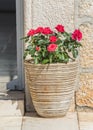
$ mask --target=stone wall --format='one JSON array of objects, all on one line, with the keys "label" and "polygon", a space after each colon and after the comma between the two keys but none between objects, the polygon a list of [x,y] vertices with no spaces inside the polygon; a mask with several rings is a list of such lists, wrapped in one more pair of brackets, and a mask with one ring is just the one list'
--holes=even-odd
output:
[{"label": "stone wall", "polygon": [[[92,57],[93,51],[92,52],[93,46],[93,22],[93,0],[24,0],[24,33],[26,34],[29,29],[31,28],[35,28],[39,26],[50,26],[51,28],[60,23],[64,25],[66,30],[69,31],[73,31],[74,29],[79,27],[83,33],[83,39],[82,41],[83,47],[80,51],[80,75],[79,82],[78,87],[79,85],[79,89],[76,93],[76,98],[75,96],[76,102],[76,106],[83,107],[87,107],[92,108],[93,106],[93,92],[92,94],[93,88],[93,66],[92,68],[93,60],[93,55]],[[33,108],[29,105],[30,103],[30,98],[28,95],[29,91],[27,90],[26,89],[27,102],[26,100],[27,107],[30,111],[30,107],[31,109]]]},{"label": "stone wall", "polygon": [[80,110],[92,110],[93,106],[93,0],[78,0],[78,13],[77,18],[79,22],[78,21],[78,25],[83,33],[83,41],[82,39],[83,48],[81,49],[80,58],[80,67],[81,65],[80,71],[81,69],[80,77],[80,81],[79,83],[80,87],[77,93],[76,94],[76,103],[78,107],[79,108],[83,108]]}]

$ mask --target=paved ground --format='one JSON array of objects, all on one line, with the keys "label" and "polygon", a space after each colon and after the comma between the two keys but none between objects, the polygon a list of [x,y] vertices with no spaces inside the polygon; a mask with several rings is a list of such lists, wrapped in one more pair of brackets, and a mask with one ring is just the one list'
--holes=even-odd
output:
[{"label": "paved ground", "polygon": [[69,112],[65,117],[61,118],[43,118],[39,117],[34,113],[28,113],[23,117],[0,117],[0,130],[93,130],[93,113],[84,113],[86,112],[79,113],[81,112],[77,113],[75,112],[71,113]]}]

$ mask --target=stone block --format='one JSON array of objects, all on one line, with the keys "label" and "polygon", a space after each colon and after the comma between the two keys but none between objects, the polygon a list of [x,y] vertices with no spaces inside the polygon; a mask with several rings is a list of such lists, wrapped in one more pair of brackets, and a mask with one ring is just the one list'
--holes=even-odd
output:
[{"label": "stone block", "polygon": [[81,48],[80,55],[80,59],[81,67],[86,68],[88,68],[93,67],[93,24],[87,23],[85,23],[81,25],[80,28],[83,33],[83,38],[82,43],[83,47]]},{"label": "stone block", "polygon": [[79,5],[79,16],[82,17],[84,16],[93,17],[93,0],[80,0]]},{"label": "stone block", "polygon": [[89,107],[93,108],[93,72],[92,74],[90,73],[84,73],[80,75],[80,87],[78,91],[76,93],[76,104],[81,107],[83,106],[84,107]]}]

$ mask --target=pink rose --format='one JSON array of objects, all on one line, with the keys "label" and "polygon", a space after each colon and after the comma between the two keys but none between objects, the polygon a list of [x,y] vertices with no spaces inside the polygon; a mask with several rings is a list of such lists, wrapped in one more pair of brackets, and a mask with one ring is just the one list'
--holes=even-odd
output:
[{"label": "pink rose", "polygon": [[53,32],[49,27],[45,27],[43,31],[43,34],[48,35],[48,34],[52,34]]},{"label": "pink rose", "polygon": [[27,33],[27,36],[32,36],[37,33],[34,31],[36,30],[32,29],[28,31],[30,32]]},{"label": "pink rose", "polygon": [[62,33],[66,30],[64,30],[64,26],[59,24],[54,28],[57,30],[57,31]]},{"label": "pink rose", "polygon": [[57,37],[55,36],[50,36],[49,40],[50,38],[50,42],[56,42],[57,41]]},{"label": "pink rose", "polygon": [[40,51],[40,47],[38,46],[36,46],[36,51]]},{"label": "pink rose", "polygon": [[57,46],[56,44],[50,44],[47,48],[48,51],[50,52],[54,52],[56,50]]},{"label": "pink rose", "polygon": [[36,29],[36,33],[42,33],[44,29],[42,28],[44,27],[39,27]]},{"label": "pink rose", "polygon": [[82,38],[82,34],[79,29],[76,29],[72,34],[72,39],[75,40],[80,41]]}]

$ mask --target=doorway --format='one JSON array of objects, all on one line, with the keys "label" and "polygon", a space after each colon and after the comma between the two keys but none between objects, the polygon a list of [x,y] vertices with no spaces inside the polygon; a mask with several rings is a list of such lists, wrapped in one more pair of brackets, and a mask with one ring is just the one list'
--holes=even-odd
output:
[{"label": "doorway", "polygon": [[[23,32],[23,24],[20,22],[23,20],[20,18],[23,18],[23,13],[21,14],[22,11],[20,7],[22,3],[22,0],[0,0],[0,91],[3,91],[7,89],[14,90],[22,90],[24,86],[23,83],[24,83],[23,78],[23,72],[22,55],[23,49],[22,45],[22,41],[20,41],[21,36],[22,38]],[[22,17],[19,16],[22,15]],[[18,26],[20,25],[21,27]],[[21,23],[21,25],[19,24]],[[20,47],[20,51],[19,49]]]}]

